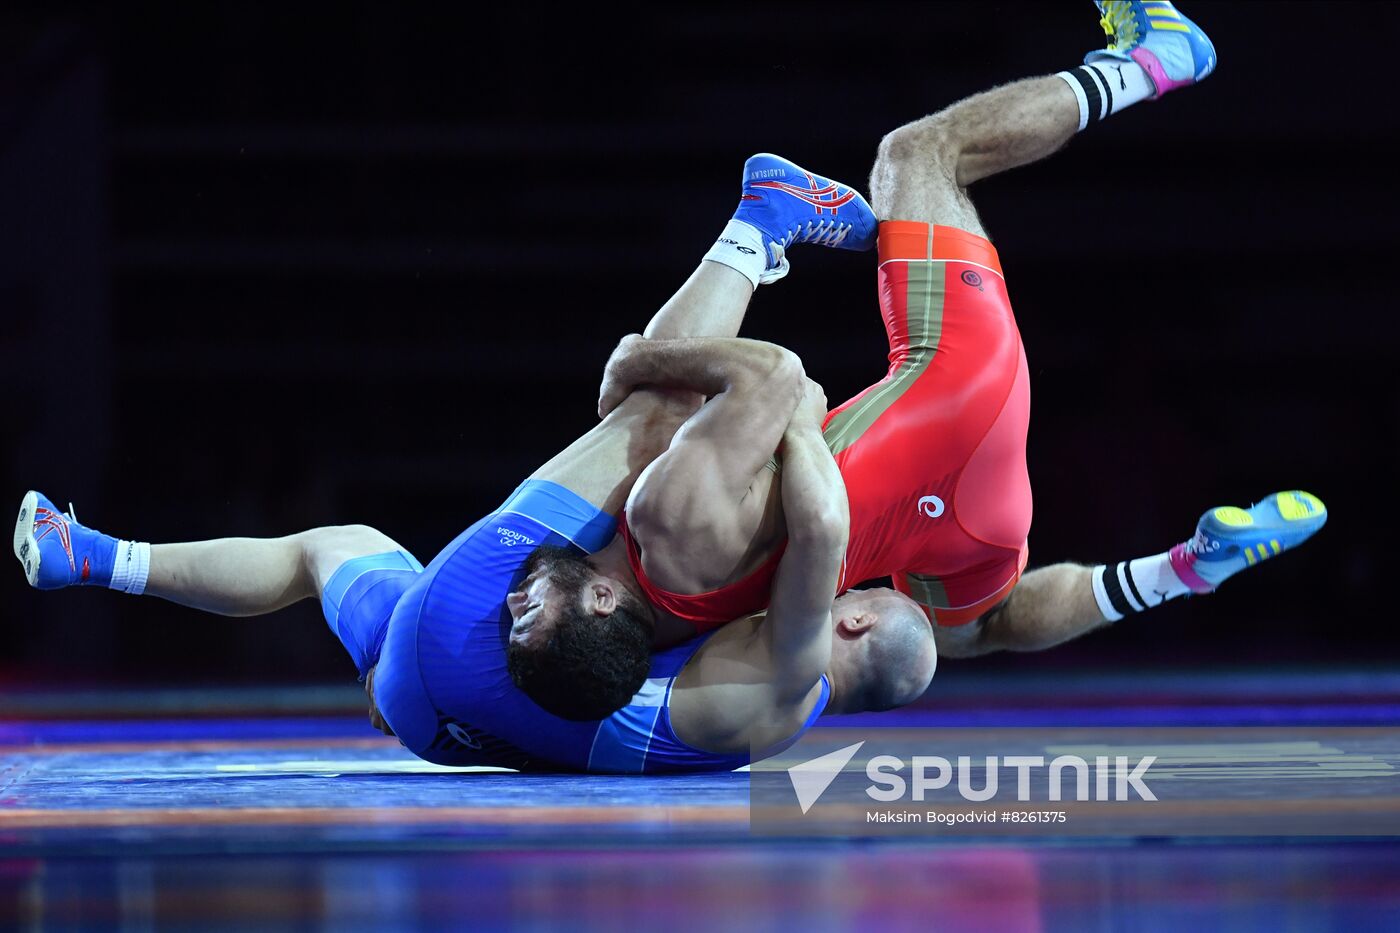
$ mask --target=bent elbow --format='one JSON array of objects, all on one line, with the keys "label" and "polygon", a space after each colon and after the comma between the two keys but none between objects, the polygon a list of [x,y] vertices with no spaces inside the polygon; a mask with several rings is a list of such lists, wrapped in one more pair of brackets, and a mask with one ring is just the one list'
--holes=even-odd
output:
[{"label": "bent elbow", "polygon": [[810,549],[827,551],[844,556],[849,536],[849,520],[845,510],[832,506],[819,509],[804,517],[799,522],[789,522],[788,534],[791,540],[798,541]]},{"label": "bent elbow", "polygon": [[751,389],[761,390],[764,396],[773,400],[791,400],[793,407],[800,400],[805,389],[805,370],[800,358],[790,350],[777,345],[760,343],[756,352],[741,375]]},{"label": "bent elbow", "polygon": [[791,398],[794,406],[801,400],[806,388],[806,378],[805,369],[800,358],[792,351],[779,347],[767,379],[767,386],[776,394],[780,392],[784,398]]}]

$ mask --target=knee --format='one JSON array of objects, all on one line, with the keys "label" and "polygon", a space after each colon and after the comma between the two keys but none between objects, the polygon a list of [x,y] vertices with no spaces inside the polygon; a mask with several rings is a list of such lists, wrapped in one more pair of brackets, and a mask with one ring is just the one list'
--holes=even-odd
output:
[{"label": "knee", "polygon": [[361,524],[335,526],[333,530],[348,539],[387,539],[386,535],[373,527]]},{"label": "knee", "polygon": [[937,166],[955,168],[960,148],[949,126],[944,121],[932,120],[906,125],[884,135],[877,149],[875,174],[887,175],[914,167],[924,170]]},{"label": "knee", "polygon": [[955,626],[941,626],[935,622],[933,627],[938,655],[942,657],[957,659],[971,658],[987,653],[993,648],[988,644],[986,615],[973,621]]},{"label": "knee", "polygon": [[340,565],[352,558],[395,550],[399,547],[392,539],[372,527],[364,525],[345,525],[315,528],[294,536],[300,549],[302,572],[319,590]]},{"label": "knee", "polygon": [[366,525],[342,525],[338,526],[325,526],[309,530],[298,536],[301,540],[305,552],[323,550],[354,549],[361,544],[375,545],[390,540],[376,529]]},{"label": "knee", "polygon": [[917,147],[916,134],[912,127],[906,126],[889,132],[881,139],[877,148],[876,163],[877,168],[889,169],[895,166],[908,163]]}]

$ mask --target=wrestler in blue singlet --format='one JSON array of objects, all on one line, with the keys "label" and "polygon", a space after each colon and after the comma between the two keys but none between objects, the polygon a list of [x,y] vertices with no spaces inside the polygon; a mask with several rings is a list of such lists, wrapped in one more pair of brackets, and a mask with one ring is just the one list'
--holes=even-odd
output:
[{"label": "wrestler in blue singlet", "polygon": [[[573,723],[545,712],[515,686],[506,668],[506,649],[511,623],[504,597],[520,584],[529,555],[540,545],[575,546],[589,553],[603,548],[615,534],[615,520],[557,483],[527,480],[494,512],[464,531],[424,569],[404,551],[358,558],[339,568],[325,587],[322,604],[329,624],[353,657],[362,676],[375,666],[375,704],[407,749],[428,761],[449,765],[493,765],[521,769],[557,769],[620,773],[732,770],[749,762],[749,755],[718,755],[682,743],[670,725],[669,703],[674,680],[705,639],[701,637],[654,656],[648,681],[627,706],[603,721]],[[825,707],[831,691],[824,677],[822,696],[798,734],[810,727]]]}]

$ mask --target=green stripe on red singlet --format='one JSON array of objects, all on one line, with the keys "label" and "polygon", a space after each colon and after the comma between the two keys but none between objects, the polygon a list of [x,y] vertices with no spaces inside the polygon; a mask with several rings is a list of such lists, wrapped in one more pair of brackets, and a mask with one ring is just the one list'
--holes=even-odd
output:
[{"label": "green stripe on red singlet", "polygon": [[949,609],[949,602],[945,588],[938,577],[910,573],[906,573],[905,578],[910,591],[910,595],[919,603],[931,609]]},{"label": "green stripe on red singlet", "polygon": [[892,378],[869,391],[864,397],[832,419],[823,433],[833,455],[839,454],[857,441],[914,383],[935,357],[941,336],[944,309],[946,261],[908,262],[905,304],[911,350]]}]

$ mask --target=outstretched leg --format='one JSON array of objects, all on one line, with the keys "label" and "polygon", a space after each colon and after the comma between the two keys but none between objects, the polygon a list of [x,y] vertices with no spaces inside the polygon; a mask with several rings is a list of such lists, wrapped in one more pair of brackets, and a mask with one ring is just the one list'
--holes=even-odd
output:
[{"label": "outstretched leg", "polygon": [[403,550],[395,541],[377,530],[363,525],[322,527],[275,539],[229,538],[199,542],[153,545],[145,592],[194,609],[227,616],[254,616],[273,612],[302,599],[319,597],[333,573],[345,562],[359,557]]},{"label": "outstretched leg", "polygon": [[101,586],[136,595],[149,594],[195,609],[226,616],[250,616],[268,614],[305,598],[320,598],[327,621],[364,675],[374,660],[394,601],[413,581],[422,565],[385,534],[364,526],[325,527],[279,538],[229,538],[198,542],[154,545],[116,539],[78,523],[71,510],[66,515],[42,494],[30,491],[22,500],[14,534],[15,550],[31,585],[47,590],[76,585]]},{"label": "outstretched leg", "polygon": [[1326,524],[1327,508],[1316,496],[1297,490],[1272,494],[1247,510],[1228,506],[1207,511],[1200,520],[1193,538],[1157,555],[1091,567],[1066,562],[1027,572],[1006,600],[970,624],[950,628],[934,627],[939,654],[949,657],[968,657],[1000,650],[1033,651],[1048,648],[1184,595],[1209,593],[1233,575],[1303,543]]},{"label": "outstretched leg", "polygon": [[225,616],[253,616],[273,612],[299,600],[320,596],[336,569],[351,558],[403,550],[388,536],[365,526],[326,527],[278,538],[228,538],[198,542],[156,545],[116,539],[79,523],[71,510],[65,514],[41,493],[30,491],[21,502],[14,533],[15,552],[31,585],[44,590],[77,585],[100,586],[136,595],[154,595],[185,606]]}]

